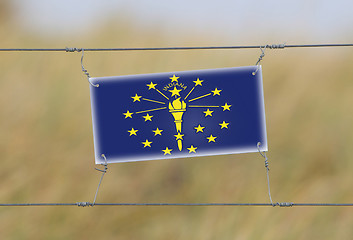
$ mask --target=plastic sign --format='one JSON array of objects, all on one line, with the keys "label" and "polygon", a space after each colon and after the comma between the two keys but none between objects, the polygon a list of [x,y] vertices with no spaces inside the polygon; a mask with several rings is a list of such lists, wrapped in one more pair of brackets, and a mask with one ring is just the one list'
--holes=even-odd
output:
[{"label": "plastic sign", "polygon": [[96,164],[104,163],[101,153],[105,155],[109,163],[203,156],[252,152],[258,151],[256,143],[261,142],[260,150],[267,151],[267,146],[264,103],[261,69],[255,75],[251,74],[256,70],[256,66],[244,67],[150,74],[126,76],[104,77],[89,79],[94,84],[99,84],[99,87],[90,86],[95,154]]}]

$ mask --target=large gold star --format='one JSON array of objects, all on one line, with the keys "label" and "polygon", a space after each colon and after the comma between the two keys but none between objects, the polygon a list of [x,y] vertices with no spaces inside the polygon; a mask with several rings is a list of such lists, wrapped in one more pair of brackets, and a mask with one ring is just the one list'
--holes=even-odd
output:
[{"label": "large gold star", "polygon": [[176,140],[183,140],[183,138],[184,134],[181,134],[179,131],[177,135],[173,135],[176,137]]},{"label": "large gold star", "polygon": [[217,137],[212,136],[212,133],[209,137],[205,137],[208,139],[208,143],[213,142],[215,142],[215,140]]},{"label": "large gold star", "polygon": [[154,89],[156,88],[154,87],[158,84],[153,84],[153,82],[149,83],[151,84],[147,84],[145,85],[149,87],[149,89],[147,90]]},{"label": "large gold star", "polygon": [[197,147],[195,147],[192,145],[191,144],[190,148],[186,148],[189,150],[189,153],[193,153],[192,152],[196,153],[196,151]]},{"label": "large gold star", "polygon": [[230,111],[230,107],[233,105],[228,105],[226,102],[224,106],[220,106],[223,108],[223,111],[227,110]]},{"label": "large gold star", "polygon": [[212,113],[215,111],[210,111],[208,108],[207,110],[202,113],[205,113],[205,117],[210,116],[212,116]]},{"label": "large gold star", "polygon": [[172,98],[174,95],[179,96],[180,96],[179,92],[183,90],[180,89],[179,91],[174,85],[174,89],[172,90],[167,90],[170,91],[172,94]]},{"label": "large gold star", "polygon": [[196,130],[196,133],[201,132],[203,132],[203,129],[206,127],[202,127],[200,124],[196,127],[193,128]]},{"label": "large gold star", "polygon": [[149,142],[146,138],[146,141],[141,143],[144,144],[144,148],[148,146],[149,147],[151,147],[151,143],[153,142]]},{"label": "large gold star", "polygon": [[134,96],[130,98],[133,98],[133,102],[138,101],[140,102],[140,98],[143,96],[138,96],[137,94]]},{"label": "large gold star", "polygon": [[130,133],[130,136],[135,135],[135,136],[138,134],[136,134],[138,130],[136,128],[136,130],[133,128],[130,130],[127,131]]},{"label": "large gold star", "polygon": [[125,120],[127,118],[132,118],[132,114],[134,113],[132,113],[127,110],[127,112],[122,114],[126,115],[125,116]]},{"label": "large gold star", "polygon": [[210,91],[213,93],[213,96],[218,95],[220,95],[220,92],[223,90],[218,90],[216,87],[214,91]]},{"label": "large gold star", "polygon": [[174,76],[169,78],[173,81],[170,82],[177,82],[178,84],[178,78],[180,78],[175,76],[175,75],[172,75]]},{"label": "large gold star", "polygon": [[148,114],[147,112],[146,116],[143,116],[143,118],[145,119],[145,123],[147,121],[152,121],[152,117],[154,116]]},{"label": "large gold star", "polygon": [[221,127],[221,129],[225,128],[229,129],[228,128],[229,123],[227,123],[224,121],[218,125],[222,126]]},{"label": "large gold star", "polygon": [[195,87],[199,85],[202,86],[202,84],[203,80],[200,80],[198,77],[196,81],[192,81],[195,83]]},{"label": "large gold star", "polygon": [[164,152],[164,155],[168,154],[171,155],[171,151],[174,149],[169,149],[167,146],[165,150],[161,150]]},{"label": "large gold star", "polygon": [[157,129],[156,130],[152,130],[153,133],[154,131],[155,135],[153,136],[159,135],[163,135],[161,134],[163,130],[160,130],[157,126]]}]

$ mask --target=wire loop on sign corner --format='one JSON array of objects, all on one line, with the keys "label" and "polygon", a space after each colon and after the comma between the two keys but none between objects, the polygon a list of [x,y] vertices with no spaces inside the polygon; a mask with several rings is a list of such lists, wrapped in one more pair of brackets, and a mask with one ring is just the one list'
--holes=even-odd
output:
[{"label": "wire loop on sign corner", "polygon": [[259,69],[260,65],[260,63],[265,55],[265,52],[266,48],[270,45],[265,45],[263,49],[261,45],[260,47],[261,53],[258,60],[255,65],[257,66],[256,70],[251,74],[255,76]]},{"label": "wire loop on sign corner", "polygon": [[257,146],[258,151],[263,158],[265,158],[265,165],[267,177],[268,193],[270,201],[272,205],[272,206],[276,206],[276,204],[274,204],[272,200],[270,186],[269,172],[270,168],[269,170],[269,164],[268,159],[265,152],[261,152],[260,148],[261,142],[259,142],[258,141]]},{"label": "wire loop on sign corner", "polygon": [[83,48],[79,50],[82,51],[81,62],[81,68],[83,72],[87,77],[87,79],[91,86],[92,85],[94,87],[99,87],[99,84],[93,84],[90,80],[90,75],[86,69],[84,68],[83,63],[84,54],[84,50]]},{"label": "wire loop on sign corner", "polygon": [[108,167],[108,165],[106,157],[104,154],[102,154],[100,155],[104,158],[105,162],[106,163],[102,164],[104,167],[103,171],[102,169],[94,168],[98,171],[102,172],[102,175],[96,191],[96,192],[93,203],[92,204],[93,207],[95,204],[99,189],[102,182],[104,176],[107,171]]}]

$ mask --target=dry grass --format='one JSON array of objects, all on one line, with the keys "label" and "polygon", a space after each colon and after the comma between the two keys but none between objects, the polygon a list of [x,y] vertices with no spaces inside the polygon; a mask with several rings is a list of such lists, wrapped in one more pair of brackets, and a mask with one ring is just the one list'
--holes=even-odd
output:
[{"label": "dry grass", "polygon": [[[79,53],[1,53],[0,106],[1,202],[65,202],[92,201],[100,174],[94,170],[93,146],[89,92],[89,86],[80,70]],[[353,202],[352,162],[350,153],[353,142],[353,80],[353,49],[314,49],[269,51],[263,62],[263,72],[271,174],[272,192],[275,201],[312,202]],[[350,239],[353,233],[353,216],[350,208],[297,208],[179,207],[105,207],[85,208],[69,207],[13,208],[1,207],[0,212],[0,239]],[[257,154],[240,155],[117,164],[111,165],[102,185],[98,202],[268,202],[265,171],[262,157]],[[106,76],[252,65],[257,59],[259,51],[201,51],[106,53],[86,53],[85,65],[92,76]],[[169,45],[158,32],[141,37],[138,33],[121,28],[114,30],[108,28],[96,33],[96,37],[79,39],[68,42],[58,41],[58,46],[165,46]],[[14,32],[3,26],[1,32],[6,32],[2,47],[20,46],[37,47],[49,46],[45,40],[21,33]],[[207,43],[185,38],[185,46]]]}]

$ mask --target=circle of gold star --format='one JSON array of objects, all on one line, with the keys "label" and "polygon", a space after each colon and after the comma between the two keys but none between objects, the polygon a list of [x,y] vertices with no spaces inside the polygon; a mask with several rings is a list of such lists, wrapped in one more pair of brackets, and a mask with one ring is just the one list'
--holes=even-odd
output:
[{"label": "circle of gold star", "polygon": [[189,150],[189,153],[193,153],[192,152],[196,153],[196,151],[197,147],[195,147],[192,145],[191,144],[190,148],[186,148]]},{"label": "circle of gold star", "polygon": [[208,143],[213,142],[215,142],[215,140],[217,137],[212,136],[212,133],[209,137],[205,137],[208,139]]},{"label": "circle of gold star", "polygon": [[169,149],[167,146],[165,150],[161,150],[164,152],[164,155],[168,154],[171,155],[171,151],[174,149]]},{"label": "circle of gold star", "polygon": [[177,89],[174,85],[174,89],[172,90],[167,90],[172,93],[172,97],[175,96],[180,96],[179,92],[183,90],[181,89]]},{"label": "circle of gold star", "polygon": [[171,82],[177,82],[178,84],[178,81],[179,77],[176,77],[174,74],[171,78],[170,76]]},{"label": "circle of gold star", "polygon": [[154,87],[158,84],[153,84],[153,82],[152,82],[149,84],[146,85],[150,88],[147,90],[154,89],[156,88]]},{"label": "circle of gold star", "polygon": [[210,110],[210,109],[208,109],[202,113],[205,113],[205,117],[210,116],[212,116],[212,113],[215,112]]},{"label": "circle of gold star", "polygon": [[203,129],[206,127],[202,127],[200,124],[196,127],[193,128],[196,130],[196,133],[201,132],[203,132]]},{"label": "circle of gold star", "polygon": [[179,131],[177,135],[173,135],[176,137],[176,140],[183,140],[183,138],[184,134],[181,134]]},{"label": "circle of gold star", "polygon": [[146,147],[151,147],[151,143],[153,142],[149,142],[146,138],[146,141],[141,143],[144,145],[144,149]]},{"label": "circle of gold star", "polygon": [[143,116],[143,118],[145,119],[145,123],[147,121],[152,121],[152,117],[154,116],[148,114],[147,112],[146,116]]},{"label": "circle of gold star", "polygon": [[226,102],[225,105],[221,106],[223,109],[223,111],[227,110],[230,111],[230,107],[233,105],[228,105]]},{"label": "circle of gold star", "polygon": [[127,112],[122,114],[126,115],[125,116],[125,120],[127,118],[132,118],[132,114],[134,113],[132,113],[127,110]]},{"label": "circle of gold star", "polygon": [[199,85],[202,86],[202,84],[203,80],[200,80],[198,77],[196,81],[192,81],[195,83],[195,87]]},{"label": "circle of gold star", "polygon": [[138,102],[142,101],[139,99],[143,97],[142,96],[138,96],[138,94],[134,95],[136,96],[131,97],[133,100],[133,102],[140,101]]},{"label": "circle of gold star", "polygon": [[138,134],[136,134],[138,130],[136,128],[136,130],[133,128],[130,130],[127,131],[130,133],[130,136],[135,135],[135,136]]},{"label": "circle of gold star", "polygon": [[163,130],[160,130],[157,126],[157,129],[156,130],[152,130],[153,133],[154,131],[155,135],[153,136],[159,135],[163,135],[161,134]]},{"label": "circle of gold star", "polygon": [[213,93],[213,96],[218,95],[220,95],[220,92],[223,90],[218,90],[216,87],[214,91],[210,91]]},{"label": "circle of gold star", "polygon": [[229,129],[228,128],[229,123],[227,123],[224,121],[218,125],[222,126],[221,127],[221,129],[225,128]]}]

